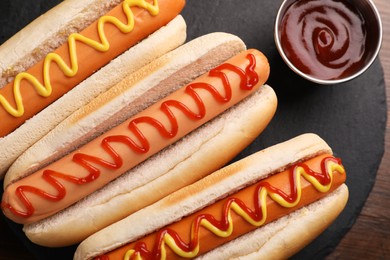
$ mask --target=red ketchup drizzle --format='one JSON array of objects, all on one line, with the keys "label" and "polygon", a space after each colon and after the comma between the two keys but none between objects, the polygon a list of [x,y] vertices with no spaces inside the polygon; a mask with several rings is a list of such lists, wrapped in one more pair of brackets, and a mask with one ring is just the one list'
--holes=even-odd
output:
[{"label": "red ketchup drizzle", "polygon": [[158,130],[161,136],[169,139],[177,135],[179,127],[178,121],[169,107],[175,107],[181,111],[189,118],[193,120],[200,120],[206,115],[206,106],[196,91],[198,89],[204,89],[211,93],[217,102],[222,103],[226,103],[230,101],[232,97],[232,88],[226,74],[221,70],[229,70],[236,73],[240,78],[240,89],[250,91],[259,82],[259,77],[255,70],[256,64],[256,59],[254,55],[249,53],[246,58],[250,61],[244,72],[240,67],[227,63],[225,63],[211,70],[208,75],[211,77],[218,77],[222,81],[225,94],[223,95],[214,87],[210,84],[198,82],[187,85],[185,89],[185,93],[191,96],[194,100],[198,107],[199,112],[195,113],[180,101],[174,100],[168,100],[163,102],[160,107],[169,120],[171,126],[170,130],[166,129],[164,125],[156,119],[148,116],[138,117],[131,120],[128,125],[129,131],[133,133],[140,144],[129,137],[124,135],[108,136],[102,140],[101,145],[105,151],[113,159],[113,163],[94,156],[82,153],[77,153],[72,157],[73,162],[86,169],[90,173],[85,177],[81,178],[49,169],[44,170],[41,177],[56,190],[58,194],[50,194],[38,188],[28,185],[19,186],[15,191],[16,195],[25,207],[25,211],[16,210],[9,203],[2,201],[1,207],[8,209],[16,216],[27,218],[33,215],[35,210],[31,202],[26,195],[26,193],[33,193],[44,199],[55,202],[61,200],[65,197],[67,192],[60,180],[80,185],[92,182],[100,177],[100,169],[92,165],[91,163],[113,170],[119,169],[123,163],[123,159],[109,143],[121,143],[125,144],[131,149],[137,153],[144,154],[150,150],[150,145],[148,140],[137,126],[137,124],[146,123],[151,125]]},{"label": "red ketchup drizzle", "polygon": [[[253,194],[253,198],[255,207],[254,210],[250,208],[240,199],[233,196],[227,198],[223,205],[223,211],[222,220],[217,220],[212,214],[200,214],[196,216],[193,222],[193,233],[194,235],[189,243],[184,242],[176,232],[168,227],[160,230],[156,236],[156,242],[151,252],[142,240],[135,243],[134,248],[135,252],[130,259],[135,259],[135,255],[141,255],[142,259],[154,260],[161,259],[161,249],[165,234],[169,234],[174,240],[178,247],[185,252],[191,252],[197,247],[199,239],[199,233],[201,225],[201,221],[204,219],[208,221],[217,228],[223,231],[227,231],[229,227],[229,221],[228,217],[232,203],[236,203],[244,211],[254,220],[258,222],[262,220],[263,216],[262,211],[262,204],[260,198],[260,193],[262,189],[267,189],[269,192],[279,194],[286,202],[295,202],[298,198],[298,190],[295,175],[296,177],[298,167],[302,167],[308,175],[313,176],[323,186],[331,184],[331,177],[326,168],[327,161],[332,161],[337,164],[341,165],[341,159],[330,156],[327,156],[321,160],[321,172],[316,172],[309,168],[307,164],[303,163],[299,163],[290,167],[289,169],[290,189],[290,194],[288,194],[274,186],[265,180],[258,183]],[[108,260],[110,255],[104,255],[95,259]]]}]

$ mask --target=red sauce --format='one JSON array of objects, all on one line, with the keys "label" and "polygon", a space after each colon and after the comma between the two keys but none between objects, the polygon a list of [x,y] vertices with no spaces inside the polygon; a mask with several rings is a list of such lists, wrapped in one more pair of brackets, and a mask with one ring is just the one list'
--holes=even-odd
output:
[{"label": "red sauce", "polygon": [[178,134],[179,123],[170,107],[175,107],[192,120],[201,120],[206,114],[206,106],[202,99],[197,93],[196,89],[204,89],[211,93],[215,100],[220,103],[228,103],[232,98],[232,87],[226,75],[222,70],[228,70],[237,74],[240,78],[240,89],[250,92],[259,80],[259,75],[255,72],[256,63],[256,59],[253,54],[249,54],[245,57],[250,61],[245,70],[228,63],[225,63],[215,68],[209,72],[209,76],[220,78],[224,89],[224,94],[219,93],[215,87],[209,84],[201,82],[193,83],[186,86],[185,93],[192,97],[197,105],[199,112],[194,112],[183,103],[178,100],[168,99],[161,104],[160,108],[169,120],[171,126],[168,130],[159,120],[149,116],[136,117],[128,122],[128,130],[136,136],[135,140],[125,135],[108,136],[101,140],[101,145],[112,161],[107,161],[95,156],[82,153],[75,153],[72,158],[73,162],[86,169],[90,173],[85,177],[79,177],[70,175],[70,173],[62,173],[49,169],[43,171],[42,178],[54,188],[58,192],[55,194],[50,194],[43,190],[30,185],[23,185],[16,188],[16,195],[25,207],[25,211],[16,210],[8,203],[2,201],[2,207],[8,209],[15,215],[22,217],[27,218],[33,215],[35,211],[34,207],[29,199],[27,198],[26,193],[33,193],[44,199],[55,202],[61,200],[65,197],[67,192],[60,180],[79,185],[90,183],[99,178],[101,170],[93,165],[98,165],[111,170],[116,170],[122,167],[123,162],[122,158],[109,143],[123,143],[136,153],[145,154],[150,150],[150,145],[149,141],[144,135],[137,125],[141,123],[145,123],[150,125],[157,129],[161,136],[168,139],[174,138]]},{"label": "red sauce", "polygon": [[358,71],[365,62],[368,50],[368,42],[365,22],[361,13],[351,4],[347,1],[327,0],[300,0],[291,5],[286,11],[279,29],[280,31],[280,38],[282,47],[287,57],[295,67],[304,73],[317,78],[325,80],[343,78],[349,76]]}]

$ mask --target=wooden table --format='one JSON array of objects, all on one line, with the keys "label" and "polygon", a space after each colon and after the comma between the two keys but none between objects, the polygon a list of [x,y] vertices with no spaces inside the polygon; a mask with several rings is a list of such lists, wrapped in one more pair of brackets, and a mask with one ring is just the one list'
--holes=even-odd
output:
[{"label": "wooden table", "polygon": [[[334,252],[327,259],[385,259],[390,257],[390,174],[390,120],[388,120],[386,129],[385,144],[385,153],[382,160],[374,187],[359,217],[353,227],[342,240]],[[390,107],[390,0],[374,0],[381,14],[384,28],[384,38],[380,58],[384,69],[386,86],[387,100],[388,107]],[[31,255],[27,251],[8,228],[3,219],[0,222],[0,259],[31,259]],[[388,118],[390,116],[388,111]]]}]

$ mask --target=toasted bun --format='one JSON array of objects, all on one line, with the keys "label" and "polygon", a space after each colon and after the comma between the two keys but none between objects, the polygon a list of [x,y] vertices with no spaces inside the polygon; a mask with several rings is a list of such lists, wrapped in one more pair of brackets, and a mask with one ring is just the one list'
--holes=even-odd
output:
[{"label": "toasted bun", "polygon": [[298,210],[275,221],[255,230],[209,252],[199,257],[198,259],[210,259],[214,260],[223,259],[286,259],[294,255],[307,245],[318,236],[334,221],[344,208],[347,202],[349,193],[347,186],[344,184],[322,199]]},{"label": "toasted bun", "polygon": [[1,73],[0,87],[13,80],[14,76],[20,72],[24,71],[42,59],[48,53],[56,49],[62,44],[66,42],[67,38],[71,33],[83,30],[99,17],[107,12],[122,1],[118,0],[85,0],[81,1],[77,0],[65,0],[42,15],[21,30],[0,46],[0,75]]},{"label": "toasted bun", "polygon": [[[108,185],[71,207],[51,217],[39,222],[25,226],[24,231],[29,239],[35,243],[49,247],[70,245],[80,241],[101,229],[155,202],[173,192],[196,181],[223,166],[256,138],[271,120],[276,110],[277,103],[274,91],[268,86],[263,86],[258,92],[187,136],[128,172]],[[222,146],[225,152],[219,152]]]},{"label": "toasted bun", "polygon": [[[10,166],[23,152],[49,132],[53,128],[68,116],[79,108],[87,104],[94,98],[107,90],[122,79],[150,62],[182,44],[186,38],[186,25],[184,19],[180,16],[178,16],[164,27],[161,28],[150,36],[115,59],[96,73],[81,83],[66,94],[29,120],[10,134],[0,139],[0,146],[4,148],[0,152],[0,177],[2,177]],[[13,180],[26,173],[18,166],[12,173],[8,174],[4,182],[5,186]],[[33,155],[40,154],[47,149],[41,149]],[[55,153],[51,149],[48,153]]]},{"label": "toasted bun", "polygon": [[191,185],[187,186],[149,206],[104,229],[89,237],[80,244],[75,253],[75,259],[89,259],[93,257],[112,250],[129,242],[137,240],[143,236],[159,229],[182,218],[184,216],[191,214],[212,203],[254,182],[267,177],[273,173],[281,171],[293,164],[313,157],[320,154],[327,153],[332,153],[331,149],[321,138],[314,134],[305,134],[276,145],[256,153],[211,174]]}]

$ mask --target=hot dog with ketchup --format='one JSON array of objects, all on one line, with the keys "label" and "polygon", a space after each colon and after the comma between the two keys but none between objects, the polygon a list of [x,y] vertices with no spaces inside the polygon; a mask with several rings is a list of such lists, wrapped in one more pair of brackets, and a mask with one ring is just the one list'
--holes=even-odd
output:
[{"label": "hot dog with ketchup", "polygon": [[[96,5],[95,1],[78,1],[68,0],[34,22],[0,47],[2,82],[0,93],[0,145],[5,148],[0,152],[0,172],[1,178],[9,166],[20,154],[76,109],[89,102],[99,94],[105,91],[125,76],[183,43],[185,39],[185,22],[179,14],[184,5],[184,1],[157,0],[126,0],[122,1],[110,0],[100,1]],[[98,70],[108,63],[103,74]],[[22,46],[11,52],[15,45]],[[64,100],[58,99],[68,92]],[[116,57],[116,62],[110,62]],[[101,9],[108,13],[101,13]],[[154,33],[153,37],[147,37]]]},{"label": "hot dog with ketchup", "polygon": [[[239,142],[231,141],[233,147],[236,143],[244,142],[226,153],[217,154],[214,150],[219,151],[221,146],[205,149],[207,158],[195,153],[189,155],[195,165],[210,159],[217,158],[210,165],[198,166],[193,169],[195,176],[189,177],[192,182],[201,177],[195,174],[206,174],[213,168],[219,167],[230,159],[241,149],[257,136],[272,118],[276,108],[276,98],[271,88],[263,85],[269,74],[269,66],[267,60],[263,54],[256,50],[249,50],[240,53],[177,91],[112,129],[59,160],[26,177],[7,186],[3,196],[2,207],[5,214],[13,220],[20,223],[27,224],[40,220],[56,213],[100,188],[159,151],[210,120],[244,99],[249,107],[243,107],[239,114],[234,115],[226,121],[233,127],[234,136],[238,138]],[[155,180],[152,186],[156,185],[171,192],[178,188],[189,184],[189,180],[175,172],[175,177],[163,176],[162,179],[176,179],[175,184],[165,184]],[[257,118],[258,122],[251,122],[235,124],[240,117],[245,120],[251,117]],[[51,238],[45,242],[57,247],[59,243],[71,243],[67,240],[56,242]],[[243,111],[247,112],[251,116],[242,116]],[[160,196],[166,196],[166,191],[162,190]],[[182,167],[180,162],[174,168]],[[227,143],[226,137],[223,142]]]},{"label": "hot dog with ketchup", "polygon": [[298,251],[317,236],[335,219],[345,206],[348,196],[348,189],[345,183],[346,173],[340,159],[334,157],[330,148],[321,138],[313,134],[305,134],[256,153],[211,174],[194,184],[186,187],[143,209],[89,237],[79,245],[74,259],[142,259],[161,259],[192,258],[199,257],[205,259],[229,259],[243,257],[250,259],[274,258],[281,259],[287,258]]}]

